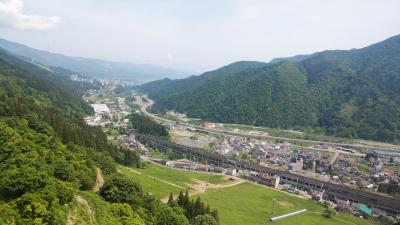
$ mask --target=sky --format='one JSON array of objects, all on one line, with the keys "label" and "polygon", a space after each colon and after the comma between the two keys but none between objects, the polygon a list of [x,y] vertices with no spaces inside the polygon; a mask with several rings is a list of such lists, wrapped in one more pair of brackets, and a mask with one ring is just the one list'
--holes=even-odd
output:
[{"label": "sky", "polygon": [[271,58],[307,54],[328,49],[347,49],[363,47],[383,40],[400,33],[400,0],[278,0],[274,1],[270,0],[154,0],[150,1],[116,0],[0,0],[0,37],[39,49],[72,56],[88,57],[139,64],[152,64],[187,71],[202,72],[214,69],[239,60],[252,60],[268,62]]}]

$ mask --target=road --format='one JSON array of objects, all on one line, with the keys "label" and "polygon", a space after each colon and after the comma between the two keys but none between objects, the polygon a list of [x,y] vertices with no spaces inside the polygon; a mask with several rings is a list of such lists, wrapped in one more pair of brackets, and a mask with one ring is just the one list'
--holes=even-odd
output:
[{"label": "road", "polygon": [[331,158],[330,165],[333,165],[336,161],[340,155],[340,153],[341,152],[337,151],[332,159]]},{"label": "road", "polygon": [[[159,121],[172,124],[177,125],[188,128],[196,129],[196,130],[214,134],[218,135],[222,133],[229,135],[254,138],[259,139],[281,140],[290,141],[296,141],[305,143],[309,144],[318,145],[323,144],[331,147],[335,146],[348,147],[358,148],[373,149],[378,149],[384,151],[400,151],[400,147],[395,149],[391,148],[387,148],[371,146],[363,146],[350,144],[336,143],[334,142],[316,141],[300,139],[274,136],[264,136],[252,134],[246,134],[229,131],[216,128],[207,128],[199,126],[184,124],[179,124],[175,121],[167,119],[160,117],[148,112],[147,109],[153,105],[154,101],[150,99],[146,96],[142,96],[148,101],[146,102],[142,101],[141,96],[135,96],[136,103],[140,106],[142,113],[150,117]],[[323,150],[321,149],[314,149],[317,150]]]}]

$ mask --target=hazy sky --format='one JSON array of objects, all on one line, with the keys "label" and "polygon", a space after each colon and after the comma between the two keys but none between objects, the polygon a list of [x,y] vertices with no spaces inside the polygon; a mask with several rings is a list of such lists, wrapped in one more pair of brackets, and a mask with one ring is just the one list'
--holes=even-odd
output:
[{"label": "hazy sky", "polygon": [[291,0],[261,1],[209,0],[162,0],[158,1],[108,0],[0,0],[0,37],[41,49],[73,56],[92,57],[118,61],[126,61],[134,63],[149,63],[174,68],[199,72],[213,69],[238,60],[249,60],[268,61],[275,57],[279,57],[310,53],[327,49],[346,49],[362,47],[400,33],[400,0],[394,0],[309,0],[299,1]]}]

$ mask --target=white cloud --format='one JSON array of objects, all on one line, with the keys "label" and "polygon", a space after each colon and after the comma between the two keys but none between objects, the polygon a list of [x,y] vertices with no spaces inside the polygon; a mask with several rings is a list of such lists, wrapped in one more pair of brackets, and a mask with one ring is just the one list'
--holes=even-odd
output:
[{"label": "white cloud", "polygon": [[59,24],[60,20],[58,17],[54,16],[27,15],[23,13],[23,9],[24,5],[22,0],[7,0],[5,1],[0,1],[0,27],[9,27],[17,29],[30,30],[42,30],[56,28]]}]

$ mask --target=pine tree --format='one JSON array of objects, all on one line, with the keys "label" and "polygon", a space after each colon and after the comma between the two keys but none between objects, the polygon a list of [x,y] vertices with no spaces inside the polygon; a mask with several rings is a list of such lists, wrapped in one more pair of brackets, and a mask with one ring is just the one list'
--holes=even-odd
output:
[{"label": "pine tree", "polygon": [[188,208],[190,201],[188,192],[187,190],[184,197],[183,206],[184,208]]},{"label": "pine tree", "polygon": [[172,192],[171,192],[169,196],[168,203],[167,203],[170,207],[174,202],[174,200]]},{"label": "pine tree", "polygon": [[197,216],[198,215],[202,214],[201,203],[200,197],[197,197],[197,198],[194,204],[193,211],[193,217]]},{"label": "pine tree", "polygon": [[178,205],[183,208],[185,208],[184,205],[184,196],[181,190],[180,192],[177,199]]},{"label": "pine tree", "polygon": [[188,200],[187,209],[187,216],[189,220],[193,219],[195,216],[194,212],[195,210],[195,204],[193,199],[189,201]]},{"label": "pine tree", "polygon": [[215,208],[211,213],[211,214],[218,223],[219,223],[219,214],[217,210]]},{"label": "pine tree", "polygon": [[202,215],[207,214],[205,204],[204,202],[201,202],[200,209],[200,214]]}]

